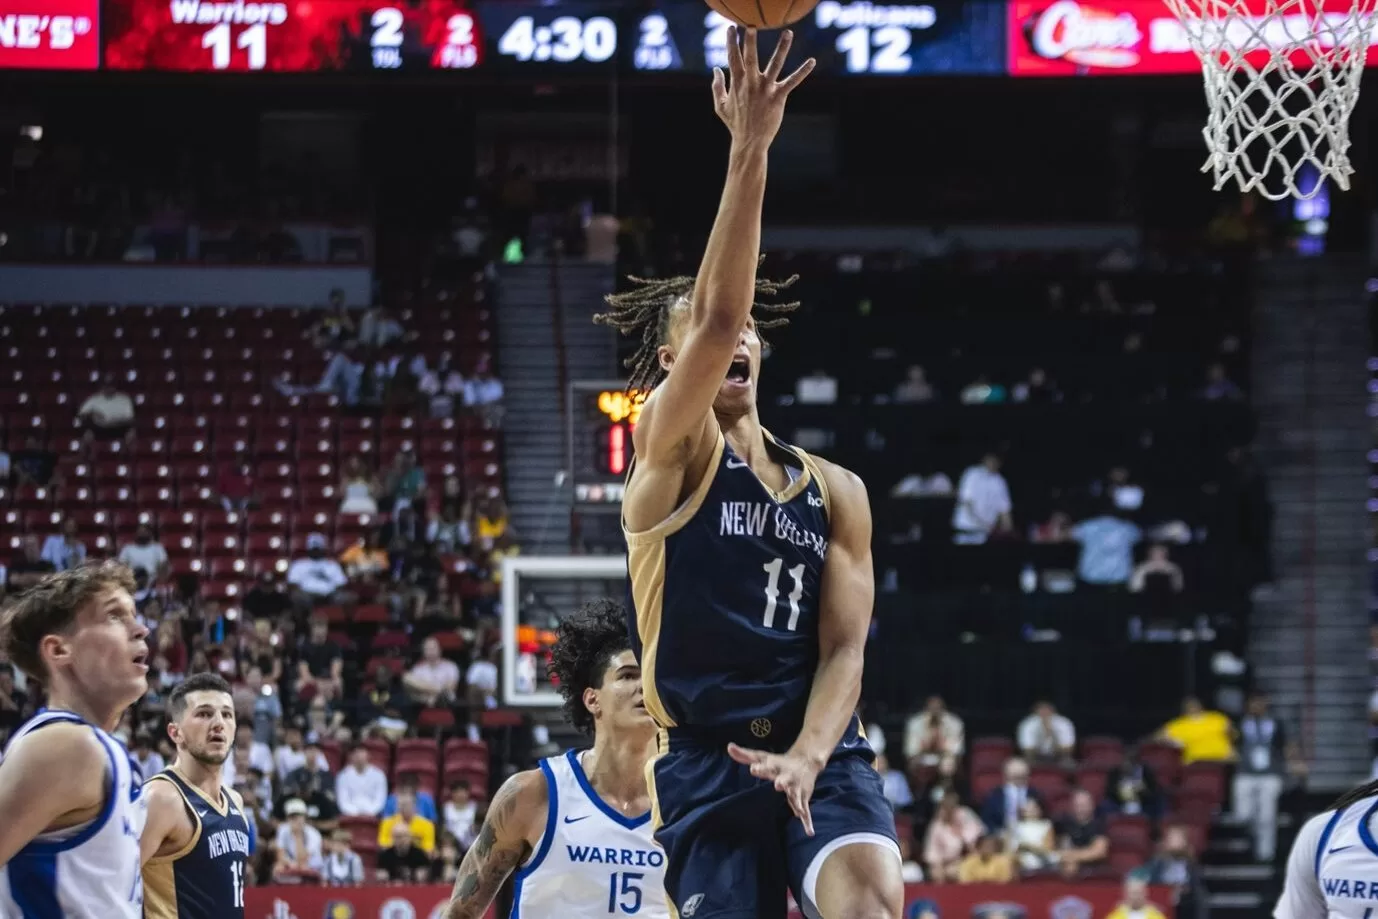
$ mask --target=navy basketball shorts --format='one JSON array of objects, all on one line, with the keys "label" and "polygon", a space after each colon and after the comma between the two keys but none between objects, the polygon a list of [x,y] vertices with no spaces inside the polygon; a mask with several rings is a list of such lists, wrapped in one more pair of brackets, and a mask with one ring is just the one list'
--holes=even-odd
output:
[{"label": "navy basketball shorts", "polygon": [[683,919],[785,919],[788,888],[807,919],[820,919],[814,899],[819,872],[826,858],[839,848],[854,843],[876,844],[893,851],[898,864],[899,851],[892,808],[883,794],[881,778],[860,753],[839,751],[818,775],[810,807],[815,836],[807,836],[802,823],[792,812],[784,794],[730,758],[724,747],[673,747],[653,762],[653,796],[658,824],[654,837],[666,852],[665,886],[668,898]]}]

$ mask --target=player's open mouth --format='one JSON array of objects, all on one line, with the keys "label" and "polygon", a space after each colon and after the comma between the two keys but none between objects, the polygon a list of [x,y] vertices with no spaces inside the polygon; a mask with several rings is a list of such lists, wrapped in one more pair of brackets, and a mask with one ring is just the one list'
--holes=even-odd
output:
[{"label": "player's open mouth", "polygon": [[148,654],[146,651],[135,655],[132,661],[145,672],[149,669],[147,661]]},{"label": "player's open mouth", "polygon": [[733,361],[726,375],[726,381],[732,383],[740,385],[748,383],[750,379],[750,369],[749,362],[745,359],[739,358]]}]

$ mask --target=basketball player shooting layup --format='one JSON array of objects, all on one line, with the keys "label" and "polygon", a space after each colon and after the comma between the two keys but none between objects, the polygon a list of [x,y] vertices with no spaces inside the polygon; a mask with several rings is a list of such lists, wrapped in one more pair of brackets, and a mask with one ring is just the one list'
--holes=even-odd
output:
[{"label": "basketball player shooting layup", "polygon": [[604,919],[611,914],[663,919],[669,916],[663,889],[664,855],[653,840],[644,768],[655,751],[656,728],[642,704],[641,673],[628,643],[625,609],[611,600],[590,602],[560,625],[550,668],[564,699],[564,710],[569,723],[593,736],[593,748],[543,760],[538,768],[513,775],[495,795],[480,833],[463,860],[444,919],[481,919],[508,875],[517,870],[511,919]]},{"label": "basketball player shooting layup", "polygon": [[704,919],[784,916],[787,885],[810,919],[886,919],[900,916],[903,892],[894,822],[855,713],[874,592],[869,504],[864,486],[854,474],[778,441],[760,426],[755,396],[763,346],[757,330],[781,322],[753,318],[754,297],[787,286],[757,280],[768,148],[781,123],[786,97],[810,72],[812,61],[779,80],[792,36],[785,31],[764,71],[759,68],[755,33],[748,29],[743,43],[728,41],[730,80],[714,73],[715,109],[732,134],[727,179],[697,278],[638,283],[638,289],[608,298],[612,309],[598,319],[642,338],[629,385],[650,391],[634,433],[635,458],[626,487],[623,515],[646,708],[667,734],[648,776],[659,841],[667,851],[666,890],[681,916]]},{"label": "basketball player shooting layup", "polygon": [[231,752],[237,724],[230,685],[214,673],[197,673],[173,689],[168,702],[168,734],[177,750],[173,764],[146,782],[144,795],[148,800],[148,816],[140,847],[145,891],[145,919],[243,919],[246,862],[252,849],[252,833],[237,792],[221,787],[222,767]]},{"label": "basketball player shooting layup", "polygon": [[1288,859],[1284,888],[1273,915],[1278,919],[1372,919],[1378,912],[1378,842],[1375,838],[1378,809],[1378,780],[1355,788],[1338,800],[1331,809],[1312,818],[1299,831]]},{"label": "basketball player shooting layup", "polygon": [[140,775],[123,745],[111,736],[124,711],[147,692],[147,629],[137,620],[131,594],[135,586],[129,569],[113,561],[49,575],[0,612],[0,646],[17,666],[47,689],[49,706],[17,730],[0,762],[0,916],[29,918],[68,917],[86,919],[138,919],[142,914],[143,892],[139,869],[139,836],[146,818]]}]

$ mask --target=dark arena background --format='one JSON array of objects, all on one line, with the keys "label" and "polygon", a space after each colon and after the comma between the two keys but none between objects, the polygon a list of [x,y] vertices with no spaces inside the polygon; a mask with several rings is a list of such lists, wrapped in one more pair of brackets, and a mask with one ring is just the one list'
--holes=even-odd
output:
[{"label": "dark arena background", "polygon": [[[159,725],[166,694],[184,675],[211,668],[235,684],[242,732],[229,767],[258,824],[249,917],[433,916],[492,793],[507,775],[580,741],[561,721],[544,667],[556,623],[587,598],[627,594],[618,513],[640,402],[621,385],[624,343],[590,319],[624,277],[694,273],[723,183],[728,136],[712,111],[708,72],[725,61],[726,21],[695,1],[524,4],[505,0],[0,0],[0,473],[0,585],[13,596],[46,572],[113,555],[140,571],[139,604],[157,651],[149,693],[121,729],[140,761],[172,756]],[[825,0],[797,26],[794,56],[817,55],[820,68],[793,96],[769,164],[762,275],[800,275],[793,324],[772,334],[760,390],[762,422],[781,437],[857,471],[872,500],[877,595],[861,703],[906,855],[907,916],[1103,919],[1121,902],[1126,878],[1143,878],[1164,916],[1242,918],[1270,914],[1290,842],[1304,817],[1374,771],[1372,632],[1377,391],[1370,276],[1378,176],[1371,79],[1351,124],[1354,189],[1281,204],[1214,189],[1201,171],[1205,111],[1199,66],[1159,0],[946,0],[916,6]],[[361,740],[393,790],[415,786],[438,839],[429,868],[402,878],[375,873],[382,813],[336,789],[345,751]],[[1004,824],[1006,780],[1040,800],[1057,846],[1104,837],[1104,855],[1068,872],[1025,850],[1009,885],[957,881],[981,833],[1013,838],[1036,828]],[[366,885],[336,889],[276,852],[275,835],[289,798],[304,798],[315,827],[364,859]],[[401,688],[431,638],[459,673],[448,692],[424,699]],[[0,738],[42,702],[41,692],[0,660]],[[324,754],[304,770],[303,743]]]}]

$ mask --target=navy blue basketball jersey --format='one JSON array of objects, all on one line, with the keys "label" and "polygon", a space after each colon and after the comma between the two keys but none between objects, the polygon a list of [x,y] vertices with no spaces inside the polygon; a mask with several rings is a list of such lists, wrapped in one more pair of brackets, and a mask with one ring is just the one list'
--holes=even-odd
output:
[{"label": "navy blue basketball jersey", "polygon": [[820,588],[829,537],[829,495],[816,462],[805,453],[766,436],[768,449],[790,469],[791,482],[781,493],[769,489],[719,434],[712,461],[694,493],[661,524],[641,533],[626,532],[633,610],[629,630],[642,668],[644,705],[661,727],[710,739],[741,737],[759,747],[784,749],[797,737],[819,659],[818,622]]},{"label": "navy blue basketball jersey", "polygon": [[170,768],[155,776],[154,780],[171,782],[181,795],[195,828],[190,842],[181,850],[166,856],[152,858],[144,865],[145,919],[243,919],[246,862],[251,852],[251,831],[240,802],[229,789],[222,790],[222,800],[217,803]]}]

